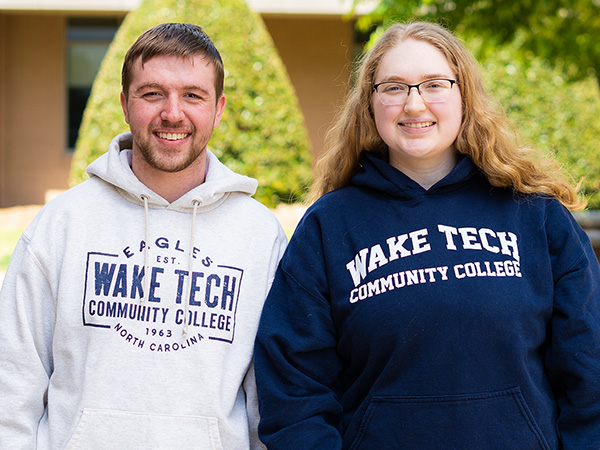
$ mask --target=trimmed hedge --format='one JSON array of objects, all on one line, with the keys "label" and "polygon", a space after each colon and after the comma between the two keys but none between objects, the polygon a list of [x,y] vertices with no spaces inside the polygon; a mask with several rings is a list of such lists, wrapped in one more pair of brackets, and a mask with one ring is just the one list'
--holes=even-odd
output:
[{"label": "trimmed hedge", "polygon": [[117,134],[128,130],[119,102],[121,69],[125,53],[141,33],[152,26],[166,22],[188,22],[200,25],[212,39],[222,56],[225,69],[225,91],[227,103],[222,120],[209,143],[209,148],[232,170],[258,179],[259,185],[255,198],[271,208],[282,202],[297,202],[306,191],[312,177],[309,139],[295,93],[284,66],[261,18],[249,9],[244,0],[143,0],[138,9],[128,14],[118,31],[102,63],[84,113],[71,168],[70,184],[74,185],[86,178],[85,169],[89,163],[108,150],[109,141]]}]

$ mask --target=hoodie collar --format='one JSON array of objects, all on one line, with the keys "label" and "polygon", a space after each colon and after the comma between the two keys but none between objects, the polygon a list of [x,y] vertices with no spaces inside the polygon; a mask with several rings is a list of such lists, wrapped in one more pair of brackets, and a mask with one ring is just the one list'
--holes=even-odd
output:
[{"label": "hoodie collar", "polygon": [[438,193],[447,191],[461,185],[469,180],[478,170],[476,166],[468,156],[463,156],[451,172],[429,189],[425,189],[409,177],[373,153],[364,151],[361,155],[360,160],[361,167],[350,181],[351,185],[363,187],[382,192],[394,197],[409,199],[425,195],[434,195]]},{"label": "hoodie collar", "polygon": [[205,182],[185,194],[174,202],[170,203],[139,181],[131,169],[131,160],[132,138],[130,131],[115,137],[110,143],[108,152],[102,155],[88,166],[87,173],[91,178],[96,177],[114,186],[124,198],[134,203],[143,205],[145,196],[150,207],[156,207],[187,212],[191,212],[194,207],[194,203],[198,203],[198,212],[204,212],[215,208],[223,202],[233,191],[251,195],[255,193],[257,186],[257,181],[251,178],[237,174],[222,164],[212,152],[207,149],[207,172]]}]

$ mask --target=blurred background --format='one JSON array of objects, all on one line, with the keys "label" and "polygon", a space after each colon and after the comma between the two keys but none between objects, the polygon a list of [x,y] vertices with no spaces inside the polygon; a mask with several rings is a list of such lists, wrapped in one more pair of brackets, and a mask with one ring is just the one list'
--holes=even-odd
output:
[{"label": "blurred background", "polygon": [[[139,32],[161,21],[189,21],[203,26],[223,55],[227,70],[225,86],[230,119],[209,146],[234,170],[256,177],[264,188],[256,197],[277,212],[289,234],[304,210],[303,196],[310,184],[310,165],[321,152],[324,135],[348,87],[353,61],[390,21],[420,19],[440,22],[456,32],[480,61],[490,92],[499,100],[526,142],[555,156],[589,200],[590,210],[576,215],[598,249],[600,245],[600,159],[598,155],[600,148],[600,0],[549,0],[540,2],[469,0],[137,0],[0,0],[0,273],[5,268],[17,238],[41,205],[83,178],[84,166],[107,148],[103,141],[126,129],[123,119],[110,114],[119,114],[118,83],[122,54]],[[280,80],[285,85],[279,91],[273,88]]]}]

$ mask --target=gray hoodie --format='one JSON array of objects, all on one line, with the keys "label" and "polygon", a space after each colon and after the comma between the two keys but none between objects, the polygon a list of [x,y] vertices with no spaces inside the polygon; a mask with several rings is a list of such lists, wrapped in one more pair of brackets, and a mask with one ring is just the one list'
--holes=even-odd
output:
[{"label": "gray hoodie", "polygon": [[0,449],[241,449],[262,447],[255,433],[258,419],[252,359],[252,349],[262,306],[286,243],[285,233],[268,209],[250,197],[256,190],[256,180],[233,173],[208,151],[206,181],[171,204],[139,182],[131,170],[131,136],[128,132],[114,138],[107,153],[88,166],[89,179],[47,204],[20,238],[9,266],[0,297]]}]

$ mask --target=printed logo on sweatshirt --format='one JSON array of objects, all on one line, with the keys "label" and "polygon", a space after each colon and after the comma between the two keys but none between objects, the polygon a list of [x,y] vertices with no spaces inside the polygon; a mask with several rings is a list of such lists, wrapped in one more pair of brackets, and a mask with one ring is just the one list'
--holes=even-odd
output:
[{"label": "printed logo on sweatshirt", "polygon": [[[89,252],[87,256],[85,287],[83,302],[83,325],[111,329],[130,345],[156,352],[170,352],[184,350],[205,340],[213,340],[232,343],[235,337],[236,315],[244,270],[231,265],[216,263],[209,255],[203,255],[198,248],[191,249],[192,270],[189,269],[190,255],[178,240],[173,241],[161,236],[147,250],[143,241],[135,248],[127,247],[118,253]],[[146,250],[151,257],[146,271],[143,263]],[[187,335],[183,337],[183,331],[187,321]]]},{"label": "printed logo on sweatshirt", "polygon": [[442,234],[446,251],[473,250],[480,254],[492,254],[497,255],[490,260],[469,261],[451,266],[435,266],[395,272],[368,282],[363,281],[370,273],[396,260],[431,251],[433,246],[429,241],[429,230],[425,228],[408,233],[390,237],[383,243],[378,243],[370,247],[361,249],[352,260],[347,263],[346,267],[355,287],[350,291],[349,302],[355,303],[392,290],[414,285],[447,281],[452,278],[457,280],[478,277],[522,277],[520,269],[520,259],[517,236],[513,232],[497,231],[486,228],[463,227],[459,228],[439,224],[436,231]]}]

